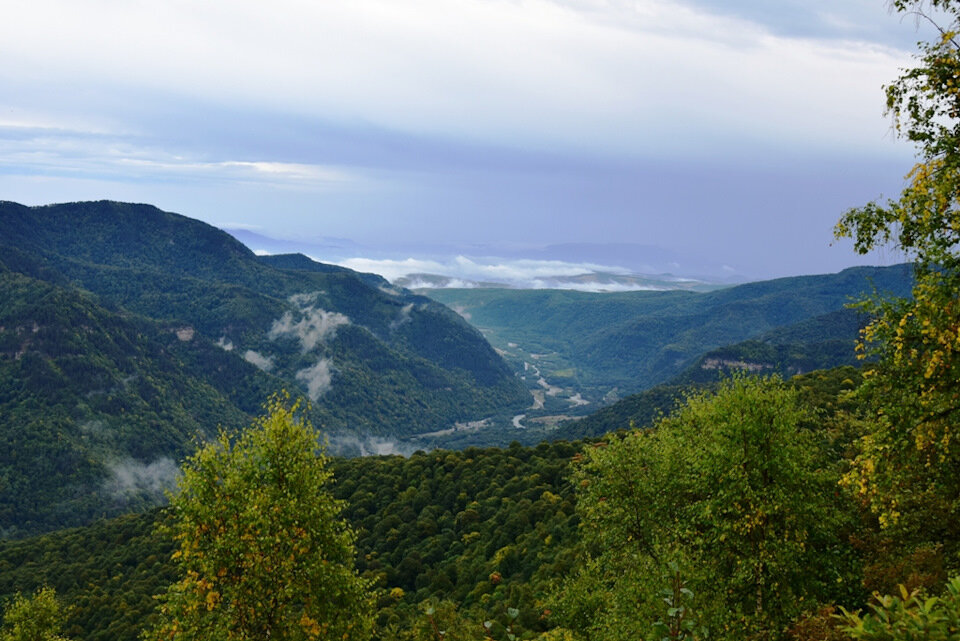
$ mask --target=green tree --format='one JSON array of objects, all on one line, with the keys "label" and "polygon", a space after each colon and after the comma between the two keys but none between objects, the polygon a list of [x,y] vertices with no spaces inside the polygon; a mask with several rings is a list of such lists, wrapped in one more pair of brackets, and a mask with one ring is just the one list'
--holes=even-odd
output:
[{"label": "green tree", "polygon": [[947,584],[944,593],[939,597],[927,597],[919,591],[909,592],[901,585],[899,596],[874,594],[876,602],[870,605],[871,612],[865,614],[844,612],[845,630],[856,641],[873,641],[948,640],[957,639],[960,634],[960,578],[953,578]]},{"label": "green tree", "polygon": [[960,362],[960,162],[960,45],[956,36],[960,26],[960,4],[954,0],[898,0],[892,4],[898,12],[915,14],[921,21],[938,24],[939,38],[922,45],[917,65],[886,87],[887,107],[899,135],[915,143],[919,157],[899,198],[882,204],[872,203],[846,212],[836,227],[836,236],[853,238],[857,252],[864,253],[882,245],[893,245],[915,261],[916,279],[912,299],[867,302],[863,305],[876,319],[864,330],[859,348],[878,357],[877,366],[868,372],[860,395],[874,407],[874,428],[863,438],[858,458],[846,481],[877,514],[882,526],[904,543],[944,542],[955,564],[960,538]]},{"label": "green tree", "polygon": [[289,406],[285,398],[273,397],[266,406],[267,413],[233,440],[225,432],[186,461],[177,493],[171,497],[171,510],[175,518],[171,533],[179,546],[174,556],[183,576],[162,598],[159,622],[144,638],[153,640],[198,639],[257,640],[368,639],[371,621],[367,584],[354,572],[354,534],[339,517],[342,506],[325,489],[331,478],[325,455],[318,448],[318,434],[298,412],[298,405]]},{"label": "green tree", "polygon": [[798,402],[798,394],[776,378],[758,379],[739,377],[723,382],[716,394],[700,393],[689,396],[683,406],[650,430],[638,431],[589,449],[574,473],[583,537],[589,557],[578,579],[569,582],[561,606],[570,607],[561,623],[573,629],[592,629],[597,639],[643,637],[660,615],[659,592],[681,571],[697,600],[691,604],[716,638],[745,638],[778,630],[812,600],[834,598],[851,587],[850,552],[838,534],[844,521],[837,496],[837,475],[826,466],[809,431],[802,426],[809,416]]},{"label": "green tree", "polygon": [[54,589],[47,587],[39,589],[32,597],[25,597],[19,593],[5,611],[2,628],[0,628],[0,641],[66,641],[66,637],[60,636],[60,630],[66,618],[66,613],[60,608]]}]

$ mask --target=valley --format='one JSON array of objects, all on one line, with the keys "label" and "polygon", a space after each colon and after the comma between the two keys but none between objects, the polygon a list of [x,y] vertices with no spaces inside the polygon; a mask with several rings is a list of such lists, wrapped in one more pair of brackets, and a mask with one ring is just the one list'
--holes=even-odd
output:
[{"label": "valley", "polygon": [[913,281],[908,265],[883,268],[852,268],[837,274],[778,279],[702,292],[683,291],[608,293],[482,288],[417,290],[457,311],[483,334],[535,396],[533,412],[584,414],[618,399],[676,379],[688,381],[716,378],[716,364],[742,362],[747,369],[755,366],[747,360],[756,359],[766,371],[786,375],[855,362],[852,345],[866,319],[844,306],[875,291],[890,296],[908,296]]},{"label": "valley", "polygon": [[311,401],[310,418],[326,432],[332,452],[348,456],[525,444],[599,433],[578,419],[659,385],[701,385],[737,368],[792,374],[851,363],[853,341],[863,322],[842,306],[871,287],[901,295],[910,289],[907,267],[849,269],[840,274],[783,279],[708,291],[593,293],[557,290],[459,289],[404,290],[376,276],[320,263],[301,255],[257,256],[226,234],[201,223],[147,206],[97,201],[35,208],[0,202],[0,431],[14,447],[1,459],[0,530],[10,537],[88,522],[95,514],[110,515],[155,504],[172,482],[174,463],[190,451],[193,442],[242,425],[271,393],[284,389]]},{"label": "valley", "polygon": [[[688,492],[663,475],[640,488],[632,476],[682,474],[667,469],[683,456],[693,466],[744,439],[760,438],[762,452],[794,456],[808,480],[790,496],[822,487],[804,500],[828,511],[865,402],[852,394],[865,383],[853,344],[870,317],[847,304],[874,291],[906,297],[913,286],[911,266],[868,268],[697,291],[595,293],[561,290],[471,289],[407,290],[376,276],[318,262],[301,255],[256,256],[229,236],[195,221],[146,206],[101,202],[31,208],[0,202],[0,437],[9,445],[0,456],[0,596],[51,585],[75,606],[65,621],[71,634],[84,639],[134,640],[155,615],[152,596],[176,574],[167,527],[176,509],[157,510],[188,467],[245,440],[273,418],[252,421],[267,397],[275,410],[298,396],[306,401],[301,419],[323,427],[304,442],[323,441],[333,458],[306,451],[305,460],[331,465],[335,479],[330,506],[342,511],[357,544],[355,585],[376,595],[376,637],[388,641],[423,639],[423,613],[462,627],[478,616],[505,632],[522,623],[529,639],[580,623],[569,617],[583,601],[577,590],[600,594],[631,570],[616,569],[600,579],[585,573],[584,554],[617,565],[604,541],[630,519],[606,517],[606,503],[625,500],[615,493],[595,495],[591,484],[628,481],[627,501],[653,490],[633,515],[662,510],[626,541],[653,530],[668,538],[683,530],[662,529],[675,507],[658,503],[661,490]],[[863,589],[846,587],[860,572],[847,528],[872,537],[871,525],[851,526],[838,511],[829,528],[803,524],[821,542],[789,558],[797,568],[815,557],[842,579],[810,590],[824,599],[861,599]],[[739,431],[759,420],[760,432],[731,439],[722,432],[729,416],[762,416],[729,424]],[[718,428],[710,447],[698,450],[699,431]],[[710,511],[711,493],[680,499]],[[596,477],[593,466],[606,465],[616,456],[614,471]],[[710,548],[742,559],[720,538]],[[763,443],[777,433],[788,441],[772,449]],[[275,464],[255,457],[257,474]],[[661,441],[666,452],[644,460]]]},{"label": "valley", "polygon": [[960,0],[820,2],[384,0],[168,3],[43,1],[7,4],[0,25],[0,444],[0,641],[958,641],[960,637],[960,25]]}]

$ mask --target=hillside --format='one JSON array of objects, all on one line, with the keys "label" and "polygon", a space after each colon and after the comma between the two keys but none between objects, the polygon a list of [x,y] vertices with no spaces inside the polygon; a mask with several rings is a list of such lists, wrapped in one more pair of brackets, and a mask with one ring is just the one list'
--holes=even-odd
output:
[{"label": "hillside", "polygon": [[[588,450],[602,448],[620,437],[611,437],[595,443],[562,441],[534,446],[423,452],[407,457],[389,456],[331,460],[335,481],[330,488],[334,497],[345,502],[343,515],[357,533],[357,570],[378,588],[378,626],[385,632],[389,627],[410,628],[424,622],[423,603],[454,605],[477,621],[502,620],[506,608],[518,607],[523,631],[539,631],[557,624],[545,611],[552,605],[559,580],[575,571],[582,556],[583,512],[576,509],[576,487],[569,475]],[[154,620],[156,603],[152,598],[176,577],[170,557],[174,544],[154,529],[164,513],[157,510],[15,541],[0,541],[0,599],[49,584],[72,610],[64,632],[77,639],[131,641]],[[851,367],[799,376],[793,383],[819,418],[836,413],[839,394],[856,386],[860,379]],[[809,426],[830,445],[839,437],[818,422]]]},{"label": "hillside", "polygon": [[[580,446],[557,442],[532,448],[472,449],[461,452],[438,451],[409,457],[376,457],[334,460],[334,496],[347,502],[344,515],[357,532],[358,569],[382,590],[380,624],[423,618],[417,604],[433,597],[454,600],[467,608],[482,608],[491,617],[514,605],[523,609],[524,626],[543,625],[530,584],[536,584],[541,595],[549,579],[572,566],[578,519],[574,512],[573,489],[567,479],[569,463]],[[132,641],[152,618],[156,602],[151,598],[173,580],[172,543],[153,530],[162,513],[153,511],[17,541],[0,541],[0,599],[44,585],[54,586],[64,601],[74,607],[65,631],[74,639]]]},{"label": "hillside", "polygon": [[[657,419],[668,415],[682,403],[688,394],[704,388],[711,389],[716,387],[719,377],[710,377],[696,382],[685,376],[676,380],[624,398],[579,420],[567,422],[551,433],[550,439],[569,440],[598,438],[613,432],[634,428],[649,428]],[[810,405],[825,411],[832,411],[837,407],[836,399],[841,393],[859,386],[863,378],[861,370],[851,365],[797,374],[789,380],[788,384],[799,389]]]},{"label": "hillside", "polygon": [[[426,294],[456,310],[480,330],[528,382],[531,388],[553,386],[553,397],[569,398],[579,394],[592,403],[636,392],[670,381],[695,363],[706,352],[752,339],[781,348],[765,349],[762,357],[777,363],[792,358],[791,343],[810,354],[796,360],[797,371],[845,364],[848,345],[856,338],[858,320],[848,315],[832,316],[850,302],[875,292],[909,296],[913,270],[908,264],[882,268],[853,268],[834,274],[786,278],[747,284],[706,293],[681,291],[612,293],[600,294],[554,290],[458,289],[424,290]],[[793,326],[792,333],[776,338],[772,332]]]},{"label": "hillside", "polygon": [[669,382],[676,385],[687,385],[713,382],[735,371],[744,370],[759,374],[777,374],[784,378],[820,369],[826,369],[847,365],[859,365],[855,344],[860,331],[867,323],[867,317],[855,309],[844,309],[801,321],[791,325],[776,328],[749,340],[711,350],[700,356],[682,372]]},{"label": "hillside", "polygon": [[[10,445],[0,459],[0,529],[6,536],[84,522],[91,516],[130,508],[129,501],[150,501],[169,481],[169,470],[195,439],[210,436],[219,425],[243,426],[271,391],[284,388],[311,398],[313,419],[337,443],[351,443],[354,451],[370,438],[397,440],[525,406],[529,398],[510,370],[478,332],[444,306],[392,286],[377,276],[321,265],[301,256],[259,258],[230,236],[203,223],[143,205],[102,202],[29,207],[3,201],[0,210],[0,436]],[[110,490],[118,473],[134,486],[134,498]]]}]

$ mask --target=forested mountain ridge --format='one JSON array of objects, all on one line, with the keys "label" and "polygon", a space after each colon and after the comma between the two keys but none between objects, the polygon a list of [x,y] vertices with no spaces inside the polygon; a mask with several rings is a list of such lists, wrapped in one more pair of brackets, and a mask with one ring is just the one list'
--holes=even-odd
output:
[{"label": "forested mountain ridge", "polygon": [[302,256],[259,258],[229,235],[205,224],[144,205],[104,202],[28,207],[2,201],[0,213],[0,437],[10,445],[0,459],[0,527],[6,536],[84,522],[92,516],[127,509],[156,497],[163,484],[154,477],[171,475],[180,456],[192,450],[194,437],[208,438],[219,425],[243,426],[271,392],[284,388],[312,399],[311,418],[329,434],[350,434],[356,444],[368,437],[401,438],[525,406],[528,396],[506,365],[475,329],[442,305],[392,286],[379,277],[318,264]]},{"label": "forested mountain ridge", "polygon": [[[682,372],[664,383],[638,393],[629,395],[578,420],[568,422],[553,433],[550,438],[571,440],[601,436],[609,432],[635,427],[648,427],[659,416],[668,412],[692,389],[711,386],[723,379],[742,372],[762,376],[778,375],[786,380],[818,370],[828,370],[833,373],[844,373],[843,377],[859,381],[861,361],[855,349],[856,337],[869,318],[858,309],[847,308],[774,329],[750,340],[708,351],[696,359]],[[794,384],[807,384],[802,376]]]},{"label": "forested mountain ridge", "polygon": [[[907,297],[914,279],[909,264],[889,267],[854,267],[832,274],[783,278],[746,284],[705,293],[681,291],[658,292],[594,293],[555,290],[457,289],[423,290],[426,294],[460,312],[490,340],[519,371],[532,365],[553,385],[577,392],[595,403],[614,391],[621,396],[672,381],[708,351],[754,339],[771,346],[792,344],[809,347],[809,358],[799,359],[797,369],[843,365],[850,354],[838,343],[823,341],[842,341],[852,346],[860,319],[841,313],[846,304],[874,293]],[[790,350],[768,350],[765,356],[778,360],[790,356]],[[776,333],[793,326],[794,335],[776,338]]]}]

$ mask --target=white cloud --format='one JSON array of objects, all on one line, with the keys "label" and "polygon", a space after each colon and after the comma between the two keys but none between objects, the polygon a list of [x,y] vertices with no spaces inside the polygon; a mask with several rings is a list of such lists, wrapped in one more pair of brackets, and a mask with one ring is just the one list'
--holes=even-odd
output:
[{"label": "white cloud", "polygon": [[590,263],[572,263],[563,261],[526,259],[506,260],[497,258],[483,259],[458,256],[447,261],[429,260],[410,258],[399,260],[387,259],[351,258],[336,263],[357,271],[376,273],[391,281],[413,274],[434,274],[446,276],[465,284],[469,281],[493,281],[507,283],[524,283],[539,278],[577,275],[599,271],[614,273],[628,273],[625,269],[613,266],[606,266]]},{"label": "white cloud", "polygon": [[[193,155],[170,151],[138,137],[117,133],[95,132],[67,127],[28,127],[0,122],[0,169],[13,173],[37,173],[66,172],[72,176],[128,178],[157,180],[205,181],[250,184],[290,189],[329,190],[365,180],[357,171],[329,165],[255,160],[235,160],[207,161]],[[242,225],[248,229],[262,228],[257,225]]]},{"label": "white cloud", "polygon": [[390,328],[392,331],[397,329],[402,325],[411,321],[411,314],[414,307],[414,303],[409,303],[401,308],[396,319],[390,322]]},{"label": "white cloud", "polygon": [[379,456],[392,455],[409,456],[418,450],[422,450],[424,446],[418,443],[402,442],[392,439],[367,435],[358,436],[347,434],[338,434],[329,438],[330,449],[335,453],[347,453],[347,455],[359,454],[361,456]]},{"label": "white cloud", "polygon": [[332,372],[329,359],[321,358],[311,367],[300,370],[296,374],[296,379],[302,382],[307,386],[308,396],[311,400],[316,401],[322,395],[332,387]]},{"label": "white cloud", "polygon": [[136,493],[144,492],[159,497],[166,490],[172,489],[180,473],[179,468],[171,458],[161,457],[148,464],[141,463],[131,458],[127,458],[107,463],[107,469],[110,475],[105,482],[105,489],[116,497],[121,497]]},{"label": "white cloud", "polygon": [[268,333],[268,338],[275,340],[282,337],[291,337],[299,340],[304,353],[311,351],[320,343],[334,338],[339,327],[350,324],[349,318],[337,312],[330,312],[311,306],[316,299],[317,293],[311,294],[298,294],[291,297],[290,301],[299,307],[298,319],[294,321],[294,314],[288,311],[279,319],[274,321]]},{"label": "white cloud", "polygon": [[387,259],[353,258],[341,261],[340,265],[359,271],[376,273],[392,281],[401,280],[406,289],[471,288],[484,284],[533,289],[562,289],[595,292],[660,291],[696,288],[710,283],[701,279],[677,277],[663,274],[648,276],[639,275],[622,267],[584,262],[570,262],[558,260],[508,259],[493,257],[482,258],[459,256],[446,260],[426,260],[411,258],[401,260]]},{"label": "white cloud", "polygon": [[[711,146],[710,138],[774,140],[838,149],[852,145],[877,148],[886,126],[879,117],[880,88],[909,60],[903,52],[872,43],[781,36],[745,19],[719,16],[672,0],[528,0],[521,2],[478,0],[358,0],[340,3],[303,3],[298,0],[210,2],[118,3],[108,0],[75,3],[64,0],[36,0],[8,7],[0,27],[0,57],[8,62],[1,75],[14,108],[30,111],[23,102],[43,87],[85,84],[98,88],[89,95],[195,96],[212,104],[322,117],[330,121],[372,123],[379,127],[486,141],[585,148],[694,153]],[[267,159],[224,159],[193,170],[233,168],[257,174],[280,174],[293,179],[328,180],[327,170]],[[84,107],[56,106],[62,114]]]},{"label": "white cloud", "polygon": [[219,338],[216,344],[220,347],[226,351],[232,351],[235,347],[231,340],[223,336]]},{"label": "white cloud", "polygon": [[271,356],[265,356],[253,350],[248,350],[243,354],[243,359],[264,371],[269,371],[273,369],[274,365],[274,358]]}]

